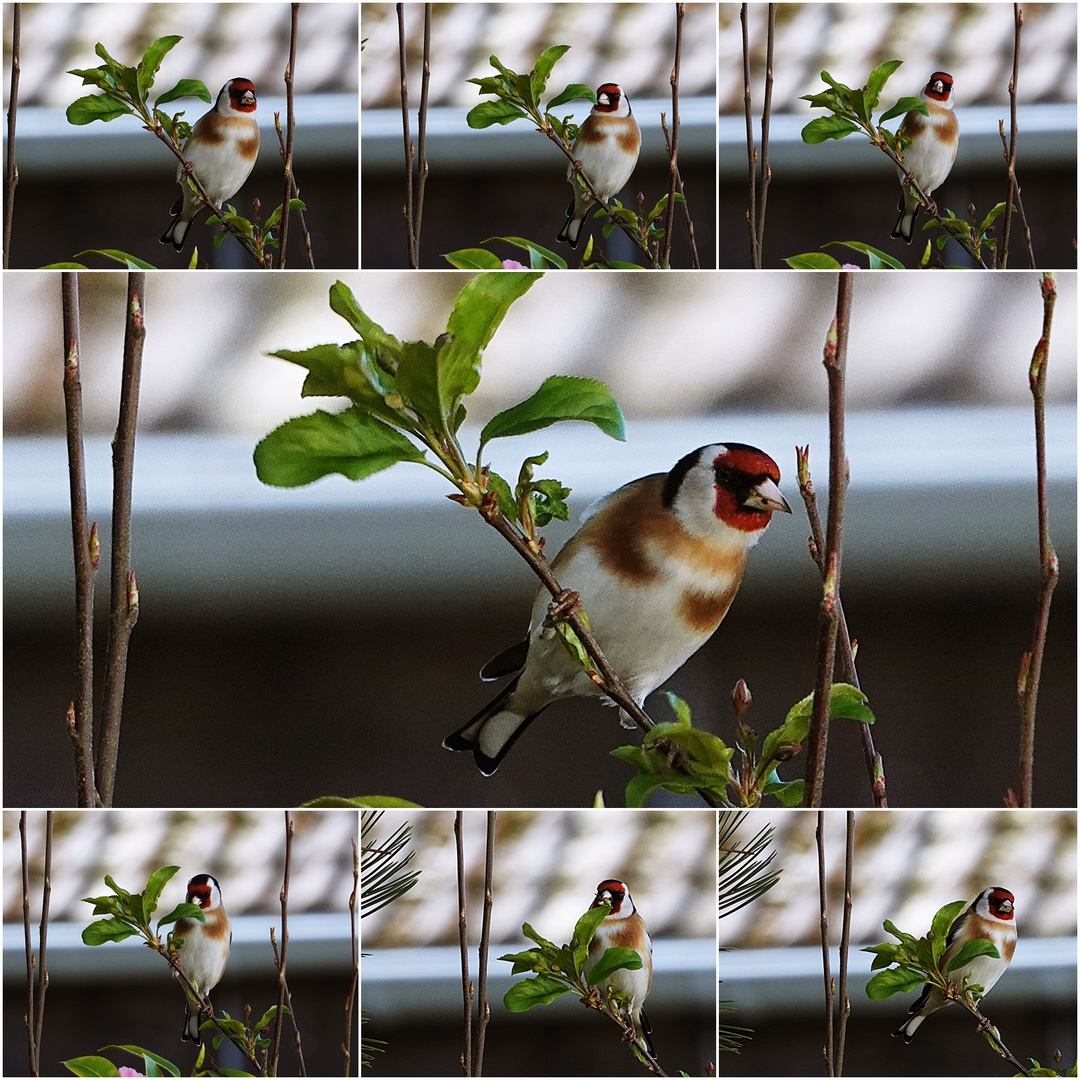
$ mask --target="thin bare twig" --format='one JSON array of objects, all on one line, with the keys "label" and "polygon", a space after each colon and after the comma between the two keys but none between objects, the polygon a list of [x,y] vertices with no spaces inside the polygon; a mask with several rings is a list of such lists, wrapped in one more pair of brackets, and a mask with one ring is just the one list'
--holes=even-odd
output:
[{"label": "thin bare twig", "polygon": [[818,623],[817,668],[807,763],[806,804],[816,808],[821,804],[829,726],[829,712],[834,669],[838,621],[843,513],[847,482],[847,465],[844,443],[844,386],[853,276],[846,272],[839,275],[836,311],[826,342],[823,359],[828,377],[830,442],[829,500],[824,559],[826,570]]},{"label": "thin bare twig", "polygon": [[93,738],[93,641],[94,581],[99,549],[96,523],[88,527],[80,361],[80,335],[78,274],[65,271],[61,276],[61,293],[64,341],[64,392],[75,583],[76,617],[76,697],[69,711],[75,761],[77,806],[92,809],[97,803]]},{"label": "thin bare twig", "polygon": [[748,4],[744,2],[741,6],[741,14],[744,87],[744,107],[748,164],[749,194],[749,209],[747,217],[750,243],[750,263],[752,269],[760,269],[761,263],[756,223],[758,218],[757,209],[756,175],[758,158],[753,136],[750,57],[748,26]]},{"label": "thin bare twig", "polygon": [[25,1018],[29,1071],[31,1075],[39,1076],[39,1057],[35,1034],[34,1018],[36,1014],[35,999],[35,977],[36,959],[32,949],[30,921],[29,871],[26,833],[27,813],[24,809],[20,815],[21,868],[22,872],[22,901],[24,932],[24,946],[27,980],[27,1009]]},{"label": "thin bare twig", "polygon": [[300,4],[295,2],[291,6],[291,26],[289,59],[284,75],[286,91],[286,141],[285,145],[282,208],[280,223],[280,239],[277,265],[280,270],[286,266],[286,251],[291,201],[296,188],[293,172],[293,150],[295,123],[293,103],[295,62],[298,19]]},{"label": "thin bare twig", "polygon": [[834,1062],[833,979],[832,981],[828,937],[828,908],[824,837],[825,814],[819,809],[815,834],[818,862],[820,928],[825,998],[825,1016],[826,1042],[824,1047],[826,1070],[826,1075],[834,1076]]},{"label": "thin bare twig", "polygon": [[414,149],[411,137],[408,109],[407,68],[406,41],[404,18],[404,3],[396,3],[398,29],[400,89],[406,180],[406,199],[404,209],[407,237],[407,251],[410,267],[414,269],[418,269],[418,254],[415,247],[414,217],[413,169]]},{"label": "thin bare twig", "polygon": [[104,684],[102,729],[97,767],[101,804],[110,808],[113,803],[129,642],[139,611],[138,589],[135,575],[131,568],[131,510],[137,416],[145,326],[146,272],[131,272],[128,278],[126,327],[118,424],[113,442],[113,501],[111,531],[111,570],[110,623]]},{"label": "thin bare twig", "polygon": [[665,230],[660,263],[663,268],[669,268],[675,205],[675,194],[678,175],[678,144],[680,124],[678,94],[681,60],[682,32],[685,13],[685,3],[676,3],[676,32],[674,61],[670,77],[672,100],[672,113],[669,170],[668,200],[665,217]]},{"label": "thin bare twig", "polygon": [[353,886],[349,901],[352,960],[352,979],[346,1001],[346,1021],[345,1038],[343,1042],[344,1064],[344,1076],[349,1077],[351,1069],[351,1031],[358,984],[358,963],[359,959],[356,910],[359,885],[359,853],[355,838],[352,842],[353,854]]},{"label": "thin bare twig", "polygon": [[473,1056],[473,1075],[482,1076],[486,1031],[490,1017],[490,1009],[487,998],[487,977],[491,914],[493,903],[493,877],[496,811],[487,811],[485,866],[485,888],[481,935],[478,957],[478,978],[476,1044]]},{"label": "thin bare twig", "polygon": [[852,901],[853,861],[855,821],[854,811],[848,810],[845,852],[845,886],[843,920],[839,956],[839,982],[837,990],[837,999],[840,1009],[834,1046],[836,1076],[843,1076],[843,1065],[846,1039],[847,1023],[850,1012],[850,1002],[847,991],[848,956],[850,939],[850,928]]},{"label": "thin bare twig", "polygon": [[[796,447],[799,490],[804,502],[811,531],[810,553],[824,580],[826,575],[825,540],[816,503],[816,497],[809,468],[809,447]],[[871,726],[867,723],[859,722],[863,749],[875,807],[887,808],[886,783],[882,758],[874,746]],[[842,602],[838,593],[837,600],[838,629],[837,648],[841,680],[861,689],[855,662],[854,652]]]},{"label": "thin bare twig", "polygon": [[467,937],[467,908],[463,842],[463,811],[456,811],[454,828],[456,848],[459,913],[458,921],[464,1017],[464,1048],[462,1056],[462,1068],[465,1076],[472,1076],[472,986],[469,976],[469,967]]},{"label": "thin bare twig", "polygon": [[[691,254],[691,268],[700,269],[700,261],[696,246],[696,239],[694,226],[688,203],[685,196],[685,189],[681,173],[676,164],[676,179],[679,193],[682,197],[682,207],[687,229],[687,233]],[[671,157],[671,144],[670,135],[665,114],[661,113],[661,126],[665,141],[666,154]]]},{"label": "thin bare twig", "polygon": [[13,6],[12,48],[12,60],[9,99],[7,140],[6,183],[3,225],[3,269],[9,268],[9,257],[15,189],[18,183],[18,170],[15,155],[15,141],[18,93],[20,70],[21,4],[16,2]]},{"label": "thin bare twig", "polygon": [[291,865],[292,842],[295,831],[295,826],[290,811],[285,810],[285,859],[282,885],[279,896],[281,911],[281,940],[278,970],[278,994],[277,1009],[270,1061],[270,1075],[276,1076],[278,1072],[281,1036],[284,1017],[288,936],[288,896]]},{"label": "thin bare twig", "polygon": [[413,214],[413,245],[418,263],[420,255],[420,243],[424,198],[429,167],[426,155],[426,130],[430,77],[430,55],[432,4],[428,3],[424,5],[424,30],[421,96],[417,124],[417,156],[418,174],[416,190],[416,199]]},{"label": "thin bare twig", "polygon": [[763,250],[767,195],[771,177],[768,155],[773,82],[773,65],[776,4],[771,2],[768,7],[765,90],[761,123],[761,172],[760,195],[758,202],[756,228],[756,248],[760,265],[763,258]]},{"label": "thin bare twig", "polygon": [[1029,384],[1033,396],[1035,424],[1040,571],[1041,585],[1036,623],[1031,650],[1022,657],[1018,688],[1021,710],[1020,783],[1020,806],[1032,807],[1033,787],[1035,719],[1052,594],[1059,575],[1059,563],[1049,534],[1049,513],[1046,477],[1045,422],[1045,390],[1052,322],[1057,293],[1055,275],[1046,272],[1042,277],[1043,318],[1042,333],[1034,351],[1029,370]]},{"label": "thin bare twig", "polygon": [[1017,87],[1019,63],[1021,30],[1023,22],[1023,12],[1019,3],[1014,3],[1014,48],[1012,72],[1009,85],[1011,127],[1007,158],[1007,186],[1001,247],[997,261],[999,268],[1006,269],[1010,242],[1013,199],[1018,193],[1018,186],[1015,173],[1016,149],[1018,127],[1017,120]]}]

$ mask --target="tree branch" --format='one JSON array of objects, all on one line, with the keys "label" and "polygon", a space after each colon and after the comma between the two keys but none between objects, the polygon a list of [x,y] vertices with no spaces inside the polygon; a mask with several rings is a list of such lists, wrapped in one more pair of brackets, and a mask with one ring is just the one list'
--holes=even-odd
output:
[{"label": "tree branch", "polygon": [[298,19],[300,4],[295,2],[291,6],[291,26],[289,59],[284,75],[286,91],[286,138],[285,145],[282,208],[277,266],[282,270],[286,264],[286,251],[291,201],[296,188],[293,172],[293,149],[295,122],[293,102],[294,86],[294,76]]},{"label": "tree branch", "polygon": [[15,157],[17,105],[20,71],[21,3],[14,3],[13,8],[13,19],[11,48],[12,53],[8,116],[6,178],[3,226],[3,269],[9,268],[9,259],[15,190],[18,183],[18,170]]},{"label": "tree branch", "polygon": [[674,61],[669,81],[672,95],[672,116],[669,165],[668,201],[665,216],[665,230],[660,263],[663,268],[670,268],[670,257],[675,204],[675,194],[678,177],[678,144],[680,124],[678,98],[678,91],[681,62],[682,32],[685,13],[685,3],[676,3],[676,32]]}]

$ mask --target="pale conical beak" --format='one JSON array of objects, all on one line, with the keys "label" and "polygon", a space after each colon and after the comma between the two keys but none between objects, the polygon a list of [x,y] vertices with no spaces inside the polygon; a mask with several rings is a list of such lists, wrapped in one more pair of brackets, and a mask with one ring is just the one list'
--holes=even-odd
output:
[{"label": "pale conical beak", "polygon": [[791,513],[791,509],[774,481],[770,478],[766,478],[753,489],[746,501],[746,506],[764,510],[768,510]]}]

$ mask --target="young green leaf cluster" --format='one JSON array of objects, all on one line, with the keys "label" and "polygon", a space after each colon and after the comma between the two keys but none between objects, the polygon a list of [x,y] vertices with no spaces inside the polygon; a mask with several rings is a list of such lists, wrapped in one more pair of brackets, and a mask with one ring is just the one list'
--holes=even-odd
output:
[{"label": "young green leaf cluster", "polygon": [[[681,795],[704,793],[723,806],[757,806],[769,795],[785,806],[798,806],[803,798],[803,780],[782,781],[776,767],[798,754],[809,731],[813,702],[812,693],[792,706],[782,725],[766,735],[759,754],[755,753],[757,735],[739,720],[736,746],[728,746],[718,735],[693,727],[690,707],[670,691],[666,695],[676,716],[676,721],[657,724],[646,736],[642,745],[618,747],[611,753],[639,771],[626,787],[626,806],[641,807],[656,787]],[[875,719],[864,694],[851,684],[835,683],[832,688],[830,717],[873,723]],[[742,765],[733,763],[737,751]]]},{"label": "young green leaf cluster", "polygon": [[112,895],[84,898],[83,902],[94,905],[93,915],[109,914],[109,918],[92,922],[82,931],[82,940],[85,945],[95,946],[137,935],[141,936],[149,947],[162,951],[160,932],[161,926],[173,924],[180,918],[194,918],[205,923],[205,916],[198,904],[182,903],[157,921],[156,931],[151,929],[150,920],[157,907],[162,889],[180,868],[169,865],[153,872],[143,892],[134,894],[120,888],[110,876],[105,877],[105,882],[113,891]]},{"label": "young green leaf cluster", "polygon": [[[149,96],[164,57],[183,39],[179,36],[171,35],[154,40],[135,67],[126,66],[112,57],[100,42],[94,50],[105,63],[93,69],[73,69],[68,72],[81,78],[84,84],[97,87],[102,93],[81,97],[67,107],[66,116],[69,124],[84,126],[96,120],[108,122],[124,115],[134,115],[142,121],[143,127],[167,145],[180,162],[184,163],[182,145],[191,133],[191,125],[181,119],[185,111],[169,114],[160,106],[190,96],[209,104],[213,100],[205,84],[196,79],[182,79],[150,103]],[[223,230],[214,235],[214,246],[220,246],[226,235],[233,235],[260,266],[266,264],[269,248],[277,247],[280,238],[272,232],[281,220],[282,206],[278,206],[265,221],[246,219],[227,206],[206,220],[208,224],[222,224]],[[90,256],[98,256],[131,268],[153,269],[152,265],[117,249],[92,249],[76,254],[75,260]],[[217,210],[194,175],[189,170],[184,180],[213,212]],[[85,269],[84,264],[74,261],[52,264],[46,268]],[[307,209],[299,199],[292,199],[289,209]]]},{"label": "young green leaf cluster", "polygon": [[547,1005],[567,993],[573,993],[587,1006],[608,1015],[631,1038],[634,1051],[640,1059],[644,1048],[638,1045],[632,1024],[625,1016],[627,997],[600,985],[616,971],[623,969],[635,970],[642,967],[642,958],[635,950],[625,947],[612,947],[605,950],[588,972],[584,970],[589,958],[589,946],[597,929],[610,910],[610,904],[605,901],[589,910],[578,919],[570,943],[559,946],[541,936],[526,922],[521,931],[538,946],[519,953],[503,955],[499,959],[513,964],[512,975],[533,971],[533,977],[514,984],[504,996],[504,1004],[510,1013],[524,1012],[538,1005]]},{"label": "young green leaf cluster", "polygon": [[945,905],[935,915],[928,935],[918,939],[898,929],[888,919],[884,923],[884,929],[899,940],[899,944],[885,943],[861,949],[874,954],[871,970],[878,972],[867,982],[866,993],[871,1000],[882,1000],[898,993],[907,993],[929,982],[949,999],[976,1006],[982,995],[982,986],[969,983],[969,977],[964,978],[962,985],[957,985],[948,978],[951,972],[966,965],[979,955],[999,956],[997,948],[986,938],[974,938],[965,944],[944,969],[940,966],[946,950],[949,930],[956,918],[967,905],[963,900]]}]

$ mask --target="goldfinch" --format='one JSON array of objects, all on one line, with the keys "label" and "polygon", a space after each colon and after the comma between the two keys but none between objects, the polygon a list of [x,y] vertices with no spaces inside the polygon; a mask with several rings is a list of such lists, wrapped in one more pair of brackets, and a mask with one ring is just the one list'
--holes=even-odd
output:
[{"label": "goldfinch", "polygon": [[[184,160],[192,164],[193,172],[217,209],[241,188],[255,165],[260,143],[260,136],[255,115],[257,106],[255,86],[249,79],[235,77],[221,89],[214,107],[199,119],[182,149]],[[182,186],[183,194],[170,211],[174,219],[160,240],[162,244],[171,243],[177,251],[182,249],[189,226],[204,206],[184,180],[182,164],[177,171],[177,180]]]},{"label": "goldfinch", "polygon": [[[739,443],[706,445],[686,455],[670,470],[633,481],[597,503],[551,566],[559,585],[578,594],[598,645],[638,705],[708,640],[724,618],[738,590],[749,550],[757,543],[776,511],[791,513],[778,487],[780,472],[774,460],[755,447]],[[543,588],[534,601],[529,636],[488,663],[480,674],[487,681],[514,674],[508,686],[469,722],[443,740],[446,749],[472,752],[482,774],[491,775],[531,721],[553,702],[571,696],[597,696],[601,692],[545,622],[552,596]]]},{"label": "goldfinch", "polygon": [[[229,917],[223,906],[219,885],[216,879],[208,874],[198,874],[188,882],[186,902],[199,905],[205,914],[205,924],[193,918],[182,918],[176,921],[174,934],[184,940],[179,952],[181,966],[191,982],[197,986],[203,1010],[211,1009],[208,994],[220,981],[229,957],[232,936]],[[182,1040],[200,1043],[200,1009],[189,1001],[182,1036]]]}]

